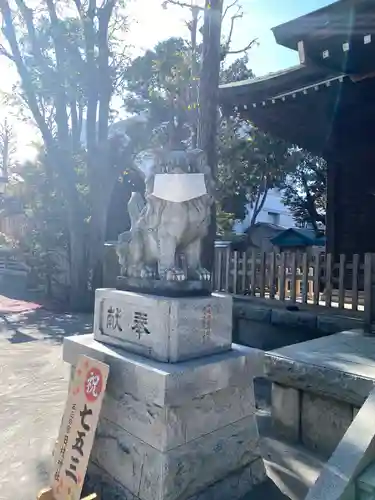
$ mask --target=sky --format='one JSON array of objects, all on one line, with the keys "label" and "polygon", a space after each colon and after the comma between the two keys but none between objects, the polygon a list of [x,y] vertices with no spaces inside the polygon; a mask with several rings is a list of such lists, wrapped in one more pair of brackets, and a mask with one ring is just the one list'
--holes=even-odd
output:
[{"label": "sky", "polygon": [[[335,0],[238,0],[244,11],[244,17],[237,22],[233,39],[233,49],[239,49],[247,45],[254,38],[259,38],[259,46],[249,51],[250,65],[257,77],[265,74],[298,64],[298,56],[296,52],[278,46],[274,40],[271,28],[297,17],[333,3]],[[133,44],[141,48],[151,48],[160,40],[173,36],[180,36],[184,32],[183,19],[186,14],[186,10],[178,7],[171,7],[167,10],[161,9],[161,0],[136,0],[132,13],[139,23],[133,25],[130,33]],[[223,28],[224,36],[228,27],[224,24]],[[225,5],[230,1],[226,0]]]},{"label": "sky", "polygon": [[[236,23],[231,50],[240,49],[248,44],[253,38],[258,38],[259,44],[256,48],[252,48],[249,54],[250,66],[256,76],[261,76],[293,65],[298,64],[298,54],[294,51],[278,46],[274,39],[271,28],[297,17],[335,2],[333,0],[239,0],[245,15]],[[129,14],[132,21],[129,36],[129,43],[134,46],[134,54],[140,54],[145,50],[153,47],[157,42],[172,36],[187,36],[187,30],[184,24],[184,20],[188,14],[188,10],[176,6],[170,7],[166,10],[161,7],[162,0],[132,0]],[[29,125],[23,124],[16,121],[15,126],[18,134],[19,148],[19,159],[23,160],[32,154],[28,144],[33,140],[34,134]],[[0,59],[0,71],[2,75],[0,89],[9,91],[16,75],[9,67],[1,57]],[[223,36],[227,32],[228,26],[224,22],[223,29]],[[227,0],[224,5],[231,1]]]}]

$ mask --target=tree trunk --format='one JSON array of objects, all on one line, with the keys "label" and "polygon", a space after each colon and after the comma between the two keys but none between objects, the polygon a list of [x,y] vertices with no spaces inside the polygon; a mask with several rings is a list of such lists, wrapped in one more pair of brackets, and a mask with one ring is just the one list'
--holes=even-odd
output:
[{"label": "tree trunk", "polygon": [[197,111],[198,107],[198,86],[199,66],[197,60],[197,36],[199,13],[199,9],[193,7],[192,11],[191,34],[191,94],[190,99],[192,118],[192,148],[197,149],[198,133],[198,115]]},{"label": "tree trunk", "polygon": [[[258,216],[261,211],[262,210],[266,200],[268,193],[268,188],[266,188],[262,195],[259,191],[257,201],[254,207],[251,220],[250,227],[252,227],[256,222]],[[260,196],[263,196],[260,202],[259,204]]]},{"label": "tree trunk", "polygon": [[108,155],[102,154],[96,168],[98,175],[93,180],[91,187],[91,197],[92,207],[90,223],[89,248],[89,256],[90,268],[92,273],[91,282],[91,288],[92,292],[101,287],[103,282],[103,271],[104,257],[105,253],[104,248],[107,225],[107,218],[110,202],[116,181],[116,176],[115,172],[111,173],[107,171],[104,179],[100,167],[108,163]]},{"label": "tree trunk", "polygon": [[92,212],[90,223],[90,233],[89,242],[90,240],[89,256],[90,268],[92,273],[91,286],[92,293],[98,288],[102,287],[103,281],[103,274],[104,254],[105,256],[104,248],[106,232],[107,222],[108,203],[103,199],[96,200]]},{"label": "tree trunk", "polygon": [[[206,153],[208,164],[212,171],[213,178],[216,179],[218,161],[217,144],[218,92],[221,57],[221,29],[223,0],[206,0],[205,7],[203,34],[203,45],[202,64],[199,91],[199,112],[198,135],[198,147]],[[203,244],[202,261],[204,266],[212,272],[214,267],[214,244],[216,236],[216,210],[214,205],[211,211],[211,221],[209,232]]]},{"label": "tree trunk", "polygon": [[90,305],[90,300],[88,290],[88,277],[87,242],[87,235],[85,234],[83,225],[79,222],[71,221],[70,230],[70,286],[69,305],[71,310],[80,311],[86,311]]}]

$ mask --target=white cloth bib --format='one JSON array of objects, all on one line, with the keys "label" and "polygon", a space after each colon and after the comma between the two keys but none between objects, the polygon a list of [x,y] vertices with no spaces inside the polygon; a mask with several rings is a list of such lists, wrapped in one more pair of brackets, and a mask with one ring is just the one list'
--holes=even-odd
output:
[{"label": "white cloth bib", "polygon": [[154,180],[154,189],[152,194],[156,197],[171,202],[185,202],[205,195],[207,192],[204,175],[205,174],[199,173],[193,174],[156,174]]}]

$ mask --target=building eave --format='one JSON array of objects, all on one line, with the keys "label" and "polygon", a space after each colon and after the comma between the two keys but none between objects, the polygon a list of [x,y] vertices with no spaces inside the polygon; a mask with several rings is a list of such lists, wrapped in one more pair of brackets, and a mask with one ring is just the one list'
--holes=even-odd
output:
[{"label": "building eave", "polygon": [[333,24],[338,21],[341,22],[341,16],[345,15],[349,16],[350,12],[353,10],[371,9],[375,4],[375,0],[337,0],[329,5],[321,8],[277,26],[272,29],[277,44],[293,50],[297,50],[299,41],[307,38],[311,38],[319,36]]}]

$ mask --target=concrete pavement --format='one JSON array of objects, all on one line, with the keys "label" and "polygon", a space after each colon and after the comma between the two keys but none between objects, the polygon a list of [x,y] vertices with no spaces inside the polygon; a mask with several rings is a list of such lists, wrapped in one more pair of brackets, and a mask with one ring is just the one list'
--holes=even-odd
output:
[{"label": "concrete pavement", "polygon": [[[34,500],[39,489],[47,485],[53,445],[57,435],[66,398],[69,367],[63,364],[61,344],[64,336],[85,333],[91,330],[91,318],[87,316],[80,316],[65,314],[56,315],[32,306],[30,310],[26,303],[20,306],[7,309],[8,314],[3,315],[0,321],[0,371],[1,375],[0,402],[0,500]],[[0,301],[0,310],[5,302]]]}]

